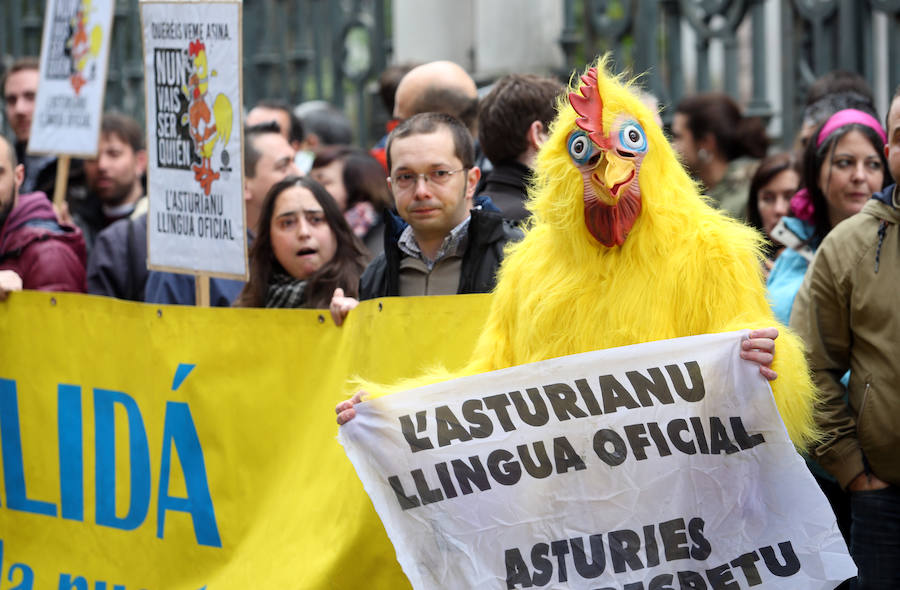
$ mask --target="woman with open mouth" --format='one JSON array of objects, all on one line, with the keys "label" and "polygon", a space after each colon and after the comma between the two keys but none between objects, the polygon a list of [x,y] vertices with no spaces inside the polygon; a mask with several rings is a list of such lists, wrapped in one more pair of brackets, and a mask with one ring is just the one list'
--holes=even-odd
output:
[{"label": "woman with open mouth", "polygon": [[365,247],[349,227],[336,202],[322,186],[311,179],[290,176],[272,186],[263,203],[257,235],[250,252],[250,278],[234,305],[242,307],[296,308],[327,308],[335,289],[340,288],[346,293],[357,295],[359,278],[367,263]]}]

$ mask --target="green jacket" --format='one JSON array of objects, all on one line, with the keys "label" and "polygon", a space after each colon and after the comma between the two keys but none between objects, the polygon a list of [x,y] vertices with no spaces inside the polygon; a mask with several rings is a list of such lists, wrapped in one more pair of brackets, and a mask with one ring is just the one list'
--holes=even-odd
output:
[{"label": "green jacket", "polygon": [[[822,441],[811,453],[845,488],[859,473],[868,472],[895,486],[900,486],[900,307],[897,300],[900,284],[900,213],[897,194],[892,185],[868,201],[860,213],[839,224],[824,239],[808,272],[792,313],[791,326],[807,343],[809,366],[823,399],[816,419],[824,434]],[[849,368],[850,378],[847,393],[838,381]]]}]

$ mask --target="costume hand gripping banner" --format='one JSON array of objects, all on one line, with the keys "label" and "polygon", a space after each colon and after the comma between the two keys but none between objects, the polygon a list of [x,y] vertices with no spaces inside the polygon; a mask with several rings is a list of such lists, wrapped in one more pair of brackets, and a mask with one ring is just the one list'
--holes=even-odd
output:
[{"label": "costume hand gripping banner", "polygon": [[29,137],[28,152],[93,157],[97,152],[107,73],[114,0],[47,0],[42,42],[39,91],[36,97],[34,117]]},{"label": "costume hand gripping banner", "polygon": [[790,441],[767,384],[753,362],[737,361],[743,333],[727,333],[657,342],[554,359],[456,380],[371,400],[357,406],[357,417],[341,428],[339,437],[384,523],[405,572],[416,589],[551,588],[636,590],[690,588],[831,589],[856,572],[828,503]]},{"label": "costume hand gripping banner", "polygon": [[246,235],[243,198],[241,129],[241,2],[166,2],[142,1],[140,5],[144,44],[148,142],[148,194],[152,195],[148,220],[148,255],[151,268],[246,279]]}]

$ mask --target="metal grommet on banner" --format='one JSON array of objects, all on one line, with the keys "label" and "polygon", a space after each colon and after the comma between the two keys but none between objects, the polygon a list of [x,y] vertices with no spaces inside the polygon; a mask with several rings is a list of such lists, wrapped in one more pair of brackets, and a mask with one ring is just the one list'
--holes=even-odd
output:
[{"label": "metal grommet on banner", "polygon": [[56,306],[57,302],[56,298],[55,297],[51,297],[50,300],[50,305],[52,306]]},{"label": "metal grommet on banner", "polygon": [[381,311],[383,310],[383,305],[380,301],[378,304],[378,310]]},{"label": "metal grommet on banner", "polygon": [[321,324],[325,322],[325,318],[324,315],[320,314],[319,316],[318,314],[318,322]]},{"label": "metal grommet on banner", "polygon": [[162,318],[162,311],[161,309],[157,309],[156,312],[156,314],[158,318]]}]

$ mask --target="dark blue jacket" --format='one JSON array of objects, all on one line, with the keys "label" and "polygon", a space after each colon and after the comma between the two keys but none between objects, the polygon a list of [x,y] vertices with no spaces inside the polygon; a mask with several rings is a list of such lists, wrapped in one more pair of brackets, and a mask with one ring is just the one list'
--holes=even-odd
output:
[{"label": "dark blue jacket", "polygon": [[87,273],[87,283],[88,293],[135,301],[143,301],[148,276],[147,261],[147,215],[143,214],[135,219],[123,219],[115,222],[98,234],[88,260]]},{"label": "dark blue jacket", "polygon": [[[145,292],[145,301],[149,303],[192,305],[196,305],[194,275],[164,272],[160,271],[151,271],[148,277]],[[245,283],[237,280],[218,278],[210,278],[210,305],[214,307],[230,307],[233,301],[237,299]]]}]

